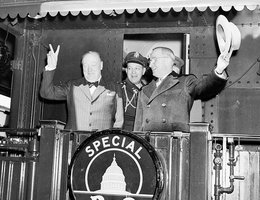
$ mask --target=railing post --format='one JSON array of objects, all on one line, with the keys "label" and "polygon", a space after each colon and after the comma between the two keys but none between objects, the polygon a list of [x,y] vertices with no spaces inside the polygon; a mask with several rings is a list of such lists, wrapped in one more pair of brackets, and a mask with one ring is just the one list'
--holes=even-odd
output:
[{"label": "railing post", "polygon": [[211,167],[211,161],[210,157],[212,148],[209,142],[211,136],[210,131],[210,125],[207,123],[191,123],[190,126],[190,168],[191,171],[190,176],[190,199],[208,200],[210,195],[210,191],[209,186],[211,182],[211,177],[209,171]]},{"label": "railing post", "polygon": [[35,187],[35,179],[36,165],[38,161],[39,149],[39,144],[38,140],[37,135],[34,135],[34,136],[33,140],[29,142],[29,147],[28,151],[29,155],[32,159],[32,160],[28,162],[28,181],[27,196],[27,200],[33,200],[36,198],[34,197],[36,188]]},{"label": "railing post", "polygon": [[[37,170],[37,200],[65,200],[67,186],[66,178],[64,183],[61,181],[62,175],[66,177],[65,173],[67,174],[67,170],[68,161],[66,160],[67,154],[63,161],[63,135],[61,132],[64,127],[64,123],[57,121],[41,121],[40,138],[40,149],[39,162]],[[63,162],[67,166],[63,167]],[[64,169],[66,171],[63,173]]]}]

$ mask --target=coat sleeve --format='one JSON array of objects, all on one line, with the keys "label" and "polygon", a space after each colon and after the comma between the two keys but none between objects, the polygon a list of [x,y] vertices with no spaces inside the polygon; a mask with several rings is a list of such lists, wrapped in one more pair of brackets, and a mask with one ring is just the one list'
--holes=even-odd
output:
[{"label": "coat sleeve", "polygon": [[189,91],[188,91],[192,97],[196,100],[196,99],[200,99],[204,101],[208,100],[215,97],[218,94],[223,90],[226,84],[227,80],[219,77],[213,72],[204,76],[200,79],[197,78],[193,75],[189,76],[186,80],[186,85]]},{"label": "coat sleeve", "polygon": [[40,93],[41,97],[46,99],[53,100],[66,100],[67,94],[68,94],[69,84],[65,84],[61,86],[55,86],[53,83],[53,79],[55,72],[55,70],[51,70],[53,71],[45,71],[43,72],[43,76],[41,84]]},{"label": "coat sleeve", "polygon": [[142,99],[143,92],[141,91],[138,96],[136,111],[135,120],[134,127],[134,131],[142,131],[142,125],[143,121],[142,123],[143,117],[143,111],[141,97]]},{"label": "coat sleeve", "polygon": [[122,128],[123,126],[124,118],[123,103],[122,97],[119,96],[121,95],[116,94],[116,106],[115,121],[113,127],[116,128]]}]

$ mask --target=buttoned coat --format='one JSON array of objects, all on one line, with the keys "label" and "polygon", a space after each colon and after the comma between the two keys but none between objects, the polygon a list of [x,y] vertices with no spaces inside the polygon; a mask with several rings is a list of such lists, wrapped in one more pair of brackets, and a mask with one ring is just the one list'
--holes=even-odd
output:
[{"label": "buttoned coat", "polygon": [[122,82],[122,94],[124,109],[124,120],[123,129],[129,131],[133,131],[134,127],[135,118],[136,112],[136,108],[137,104],[138,94],[141,89],[140,89],[127,78]]},{"label": "buttoned coat", "polygon": [[104,85],[108,86],[101,79],[100,83],[92,95],[91,95],[90,91],[89,86],[84,84],[86,82],[85,77],[74,81],[70,81],[63,85],[57,86],[53,85],[53,79],[55,70],[50,71],[44,71],[41,86],[40,93],[41,97],[52,100],[67,100],[68,116],[67,123],[65,129],[82,130],[88,131],[97,130],[102,130],[112,128],[122,128],[123,122],[123,104],[122,99],[117,92],[115,85],[114,90],[107,89]]},{"label": "buttoned coat", "polygon": [[226,83],[226,80],[219,77],[213,72],[200,79],[197,78],[193,75],[185,75],[178,77],[171,74],[164,79],[157,88],[155,79],[143,88],[139,95],[137,106],[134,130],[137,131],[180,131],[189,132],[189,127],[190,111],[195,99],[207,100],[218,94],[224,87]]}]

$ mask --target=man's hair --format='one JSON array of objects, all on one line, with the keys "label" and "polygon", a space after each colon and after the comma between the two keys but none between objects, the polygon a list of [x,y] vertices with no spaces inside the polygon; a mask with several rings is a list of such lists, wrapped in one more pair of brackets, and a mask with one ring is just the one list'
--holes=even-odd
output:
[{"label": "man's hair", "polygon": [[86,52],[82,57],[82,61],[87,55],[93,55],[97,56],[100,60],[101,61],[102,61],[101,57],[99,53],[94,51],[90,51]]},{"label": "man's hair", "polygon": [[175,55],[173,51],[169,48],[165,47],[157,47],[153,49],[153,51],[156,50],[160,50],[163,55],[167,55],[168,56],[174,60],[175,60]]}]

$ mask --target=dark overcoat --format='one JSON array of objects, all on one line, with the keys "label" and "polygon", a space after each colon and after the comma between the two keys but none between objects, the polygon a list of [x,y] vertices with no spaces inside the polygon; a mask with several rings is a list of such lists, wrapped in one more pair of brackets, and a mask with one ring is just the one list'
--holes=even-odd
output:
[{"label": "dark overcoat", "polygon": [[127,77],[122,83],[122,94],[124,109],[124,122],[123,129],[129,131],[133,131],[136,112],[136,108],[137,104],[138,94],[141,89],[138,88],[135,84],[131,83],[129,79]]},{"label": "dark overcoat", "polygon": [[155,79],[143,88],[139,95],[137,106],[134,130],[137,131],[165,131],[169,132],[174,131],[178,131],[189,132],[189,127],[190,111],[195,99],[207,100],[217,95],[225,86],[226,80],[219,77],[213,72],[200,79],[193,75],[184,75],[179,77],[171,74],[164,79],[160,85],[157,88]]}]

